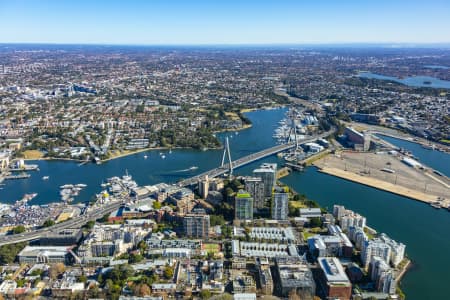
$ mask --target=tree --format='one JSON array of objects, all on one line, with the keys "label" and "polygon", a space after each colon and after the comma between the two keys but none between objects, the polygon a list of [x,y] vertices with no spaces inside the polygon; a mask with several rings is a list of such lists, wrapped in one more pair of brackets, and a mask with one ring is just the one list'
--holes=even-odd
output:
[{"label": "tree", "polygon": [[43,224],[42,226],[45,227],[49,227],[55,225],[55,221],[50,219],[47,219]]},{"label": "tree", "polygon": [[133,290],[133,294],[136,296],[140,297],[149,296],[151,293],[150,287],[146,284],[145,283],[141,283],[134,286]]},{"label": "tree", "polygon": [[163,274],[165,279],[169,279],[168,280],[173,278],[174,274],[174,268],[171,266],[169,266],[167,265],[164,270]]},{"label": "tree", "polygon": [[88,221],[83,227],[87,229],[92,229],[94,226],[95,225],[95,221],[91,220],[92,221]]},{"label": "tree", "polygon": [[131,263],[135,263],[139,262],[143,260],[143,256],[142,255],[137,253],[132,253],[134,254],[131,254],[129,261]]},{"label": "tree", "polygon": [[81,276],[80,274],[79,281],[85,283],[87,282],[87,276],[83,274]]},{"label": "tree", "polygon": [[200,293],[200,297],[203,299],[207,299],[211,298],[211,292],[209,290],[203,289]]},{"label": "tree", "polygon": [[321,218],[318,217],[314,217],[310,219],[310,227],[320,227],[322,226],[322,222]]},{"label": "tree", "polygon": [[12,232],[14,233],[12,234],[19,234],[25,232],[26,229],[25,228],[23,225],[19,225],[15,227],[14,227]]},{"label": "tree", "polygon": [[137,248],[141,251],[139,252],[143,253],[147,250],[148,246],[147,243],[143,240],[142,240],[137,244]]},{"label": "tree", "polygon": [[14,262],[16,255],[27,245],[26,241],[21,243],[12,244],[0,246],[0,264],[9,264]]},{"label": "tree", "polygon": [[160,209],[162,205],[161,204],[159,201],[154,201],[153,203],[153,207],[155,210]]},{"label": "tree", "polygon": [[225,220],[223,216],[224,215],[210,215],[210,225],[213,226],[219,225],[221,226],[225,224]]},{"label": "tree", "polygon": [[57,263],[50,266],[48,273],[49,271],[49,277],[54,280],[58,278],[59,275],[65,272],[65,265],[62,263]]}]

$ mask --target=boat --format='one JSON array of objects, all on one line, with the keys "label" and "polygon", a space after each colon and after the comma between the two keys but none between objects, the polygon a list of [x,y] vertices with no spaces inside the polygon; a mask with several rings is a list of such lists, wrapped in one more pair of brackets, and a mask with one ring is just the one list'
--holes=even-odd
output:
[{"label": "boat", "polygon": [[427,85],[431,85],[433,83],[430,81],[423,81],[423,84]]},{"label": "boat", "polygon": [[161,158],[164,159],[165,159],[166,156],[165,155],[161,155]]},{"label": "boat", "polygon": [[434,202],[430,203],[430,204],[433,208],[440,209],[442,207],[439,201]]},{"label": "boat", "polygon": [[60,189],[70,189],[74,187],[74,185],[70,184],[66,184],[61,186],[60,185]]},{"label": "boat", "polygon": [[443,176],[444,176],[444,174],[437,170],[433,170],[433,171],[436,175]]},{"label": "boat", "polygon": [[29,201],[36,197],[38,195],[37,193],[33,193],[31,194],[25,194],[23,198],[21,199],[24,200]]},{"label": "boat", "polygon": [[146,155],[144,155],[144,159],[147,159],[149,157]]},{"label": "boat", "polygon": [[48,180],[49,178],[49,176],[44,176],[43,175],[42,180]]},{"label": "boat", "polygon": [[82,188],[84,188],[88,186],[85,184],[79,183],[81,184],[76,184],[75,187]]},{"label": "boat", "polygon": [[435,150],[435,145],[430,145],[422,144],[421,146],[425,149],[431,150]]},{"label": "boat", "polygon": [[193,166],[188,169],[190,170],[197,170],[198,168],[198,166]]}]

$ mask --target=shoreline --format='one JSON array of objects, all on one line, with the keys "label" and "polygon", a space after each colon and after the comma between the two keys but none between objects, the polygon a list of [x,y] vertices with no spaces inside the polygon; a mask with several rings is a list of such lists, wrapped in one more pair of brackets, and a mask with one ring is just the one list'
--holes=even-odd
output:
[{"label": "shoreline", "polygon": [[[100,160],[101,163],[107,162],[116,159],[144,152],[156,150],[184,149],[190,149],[194,150],[195,149],[192,147],[149,147],[147,148],[140,149],[126,153],[120,154],[116,156]],[[82,163],[87,163],[92,161],[90,160],[84,160],[69,158],[46,157],[34,158],[21,158],[17,157],[18,159],[22,159],[25,161],[42,161],[46,160],[51,161],[49,160],[62,161],[68,161]],[[242,131],[251,128],[254,124],[246,124],[239,128],[218,130],[213,132],[214,134],[237,131]],[[245,113],[254,111],[270,109],[271,108],[280,108],[284,106],[268,106],[270,107],[258,108],[254,108],[244,109],[240,110],[241,113]],[[214,148],[207,148],[204,150],[215,150],[222,149],[222,147],[218,147]]]},{"label": "shoreline", "polygon": [[402,196],[411,199],[425,203],[429,204],[437,200],[437,196],[427,194],[401,186],[400,186],[374,178],[367,177],[362,175],[347,171],[341,170],[336,168],[320,167],[316,166],[319,172],[333,176],[364,185],[388,192]]}]

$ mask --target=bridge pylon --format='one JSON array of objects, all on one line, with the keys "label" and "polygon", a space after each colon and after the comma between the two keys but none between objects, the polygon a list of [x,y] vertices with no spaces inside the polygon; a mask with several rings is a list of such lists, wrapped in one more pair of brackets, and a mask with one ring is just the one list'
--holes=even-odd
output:
[{"label": "bridge pylon", "polygon": [[225,165],[225,160],[227,156],[228,162],[229,171],[229,175],[231,178],[233,171],[233,167],[230,149],[228,136],[227,138],[226,136],[225,141],[224,150],[221,165],[222,169]]}]

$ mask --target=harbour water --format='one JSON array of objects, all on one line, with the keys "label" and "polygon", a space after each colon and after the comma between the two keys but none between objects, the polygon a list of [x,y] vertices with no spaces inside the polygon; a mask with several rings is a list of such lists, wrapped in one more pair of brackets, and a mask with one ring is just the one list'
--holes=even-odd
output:
[{"label": "harbour water", "polygon": [[[370,226],[389,235],[393,238],[406,244],[407,253],[414,265],[404,278],[401,285],[408,299],[416,300],[431,299],[446,299],[450,292],[450,287],[447,283],[450,266],[450,242],[448,230],[450,226],[450,213],[445,210],[436,210],[428,205],[372,188],[347,181],[318,172],[315,168],[311,167],[300,173],[293,173],[282,180],[297,191],[318,202],[329,209],[335,204],[341,204],[366,216]],[[161,158],[160,151],[151,151],[116,159],[100,165],[88,164],[80,166],[73,162],[51,161],[38,161],[40,171],[31,173],[31,179],[10,181],[0,191],[0,202],[11,203],[19,199],[26,193],[36,193],[40,194],[30,204],[42,204],[58,200],[59,186],[69,183],[84,183],[88,185],[74,201],[88,201],[93,194],[99,192],[102,180],[112,176],[123,175],[126,169],[140,185],[152,184],[160,182],[174,182],[220,165],[222,150],[197,151],[191,150],[172,150],[172,154],[164,150],[165,160]],[[247,114],[253,123],[253,127],[237,133],[231,132],[218,134],[219,138],[229,137],[233,160],[234,159],[276,144],[271,134],[283,117],[286,109],[254,111]],[[437,151],[427,150],[416,144],[389,138],[390,142],[413,151],[414,155],[426,164],[439,170],[448,175],[447,170],[439,166],[450,166],[450,155],[442,153],[435,157]],[[266,159],[238,169],[236,173],[244,175],[248,174],[262,162],[272,162],[283,163],[275,155]],[[49,176],[49,180],[42,180],[42,176]],[[188,170],[193,166],[198,166],[196,170]]]},{"label": "harbour water", "polygon": [[445,88],[450,88],[450,81],[443,80],[436,78],[428,76],[419,76],[407,77],[402,79],[395,77],[382,75],[369,72],[360,72],[358,75],[359,77],[373,79],[388,80],[393,81],[404,84],[408,86],[417,87],[422,87]]},{"label": "harbour water", "polygon": [[388,142],[398,147],[411,151],[415,157],[419,158],[420,162],[450,177],[450,155],[447,153],[435,150],[426,149],[419,144],[401,139],[394,138],[380,135],[380,138],[382,138]]}]

